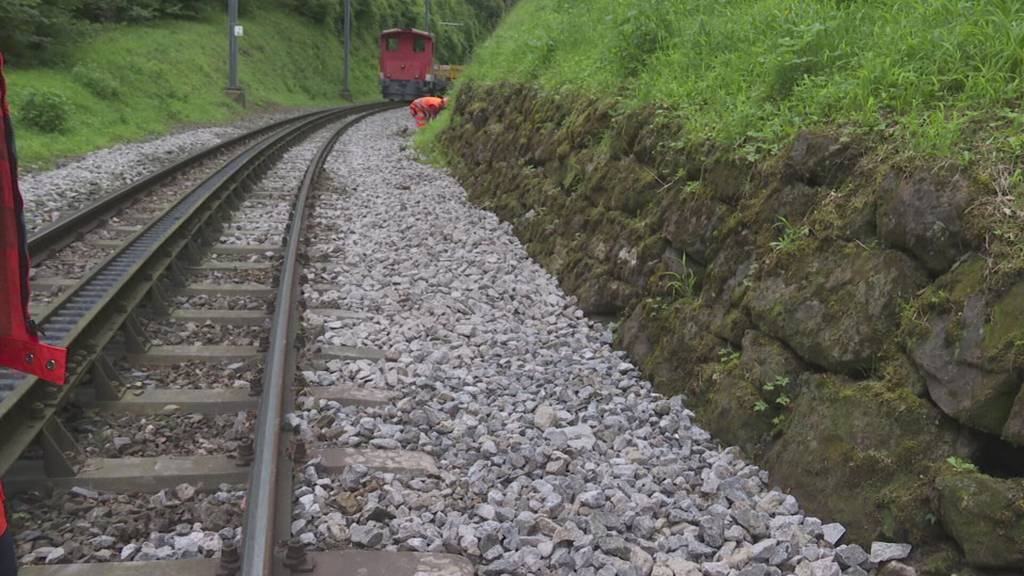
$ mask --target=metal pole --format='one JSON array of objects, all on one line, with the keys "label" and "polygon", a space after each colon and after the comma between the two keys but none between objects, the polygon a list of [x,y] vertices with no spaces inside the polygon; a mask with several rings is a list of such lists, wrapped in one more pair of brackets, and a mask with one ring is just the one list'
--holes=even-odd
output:
[{"label": "metal pole", "polygon": [[350,57],[351,35],[351,21],[352,17],[351,8],[351,0],[344,0],[344,62],[343,83],[342,98],[348,100],[352,100],[350,89]]},{"label": "metal pole", "polygon": [[238,40],[235,31],[235,29],[238,24],[238,0],[228,0],[229,38],[229,69],[228,90],[239,90],[238,79]]},{"label": "metal pole", "polygon": [[431,31],[431,0],[425,0],[425,30],[429,35]]}]

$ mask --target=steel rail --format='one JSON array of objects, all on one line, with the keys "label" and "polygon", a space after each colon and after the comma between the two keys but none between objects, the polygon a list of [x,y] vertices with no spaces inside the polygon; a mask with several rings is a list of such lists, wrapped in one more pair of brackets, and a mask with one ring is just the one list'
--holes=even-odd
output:
[{"label": "steel rail", "polygon": [[[286,530],[290,522],[275,522],[279,509],[286,512],[291,509],[290,469],[283,463],[285,456],[281,439],[284,407],[291,405],[294,395],[290,382],[294,381],[296,345],[299,315],[298,306],[300,267],[299,254],[312,192],[325,163],[340,137],[355,124],[381,110],[374,110],[353,118],[338,128],[320,148],[305,173],[292,208],[282,270],[275,302],[275,309],[271,326],[270,344],[264,367],[264,382],[257,420],[256,453],[251,470],[244,524],[241,576],[269,576],[274,573],[274,550],[278,528]],[[395,105],[382,105],[381,109],[390,109]],[[295,467],[305,462],[294,462]]]},{"label": "steel rail", "polygon": [[230,197],[255,181],[257,173],[268,168],[272,158],[284,151],[290,143],[335,118],[358,113],[380,105],[354,106],[316,113],[296,124],[281,129],[262,139],[238,155],[181,198],[94,269],[50,308],[40,323],[46,342],[70,347],[68,384],[60,389],[33,377],[23,377],[8,371],[0,371],[0,435],[5,440],[0,447],[0,475],[4,474],[47,423],[78,382],[84,379],[104,348],[178,255]]},{"label": "steel rail", "polygon": [[100,198],[80,208],[73,214],[38,229],[28,238],[28,248],[32,264],[38,264],[58,250],[70,244],[131,201],[158,185],[215,155],[243,142],[262,137],[289,124],[298,122],[324,112],[320,110],[297,115],[276,121],[200,150]]}]

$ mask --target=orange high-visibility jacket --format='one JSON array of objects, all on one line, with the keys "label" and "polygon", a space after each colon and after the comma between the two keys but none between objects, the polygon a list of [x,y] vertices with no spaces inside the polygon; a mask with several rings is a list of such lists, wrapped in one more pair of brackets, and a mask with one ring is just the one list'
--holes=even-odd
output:
[{"label": "orange high-visibility jacket", "polygon": [[418,126],[422,128],[428,120],[437,116],[445,107],[447,103],[447,99],[438,97],[429,96],[419,98],[413,101],[410,105],[410,111]]}]

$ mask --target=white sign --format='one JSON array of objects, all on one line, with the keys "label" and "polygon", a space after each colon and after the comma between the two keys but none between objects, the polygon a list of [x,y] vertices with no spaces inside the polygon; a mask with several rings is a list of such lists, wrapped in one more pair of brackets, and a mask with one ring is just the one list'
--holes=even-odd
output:
[{"label": "white sign", "polygon": [[244,30],[243,26],[237,24],[234,28],[234,36],[239,37],[245,36],[244,35]]}]

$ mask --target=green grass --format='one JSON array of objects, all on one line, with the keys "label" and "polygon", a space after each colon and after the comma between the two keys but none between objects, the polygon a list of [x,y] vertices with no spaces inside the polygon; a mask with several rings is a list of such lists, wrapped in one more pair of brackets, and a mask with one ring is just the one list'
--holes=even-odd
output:
[{"label": "green grass", "polygon": [[437,138],[449,125],[451,121],[451,109],[446,109],[423,128],[419,130],[413,138],[413,145],[423,160],[435,166],[443,167],[449,164],[448,151],[442,147],[433,145]]},{"label": "green grass", "polygon": [[[226,83],[226,21],[218,11],[199,21],[162,21],[141,25],[112,27],[101,30],[75,49],[73,60],[60,68],[10,69],[8,80],[21,160],[26,166],[45,167],[58,158],[83,153],[123,141],[164,133],[174,125],[228,121],[245,113],[222,94]],[[315,25],[300,17],[276,10],[261,10],[244,19],[245,35],[241,40],[240,80],[252,109],[274,105],[302,107],[340,104],[342,45],[328,27]],[[19,104],[33,91],[55,91],[71,102],[72,112],[67,128],[56,134],[42,133],[18,121]],[[357,101],[378,97],[375,34],[365,34],[353,46],[352,89]],[[118,95],[112,96],[88,81],[89,76],[99,76],[113,82]]]},{"label": "green grass", "polygon": [[1013,0],[587,0],[522,0],[475,56],[465,79],[484,82],[513,81],[534,83],[544,88],[619,97],[623,108],[656,103],[682,121],[688,139],[734,146],[752,158],[772,152],[797,130],[819,126],[844,129],[892,143],[908,153],[968,163],[982,155],[990,161],[1011,162],[1024,151],[1024,115],[1019,106],[1024,84],[1024,4]]}]

